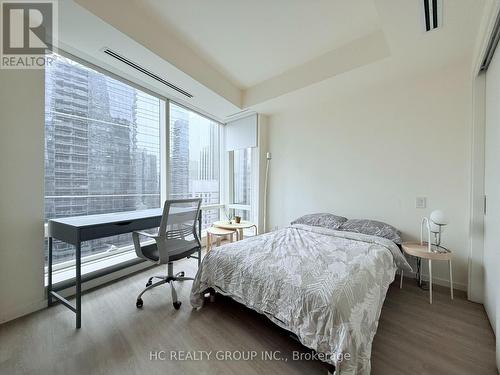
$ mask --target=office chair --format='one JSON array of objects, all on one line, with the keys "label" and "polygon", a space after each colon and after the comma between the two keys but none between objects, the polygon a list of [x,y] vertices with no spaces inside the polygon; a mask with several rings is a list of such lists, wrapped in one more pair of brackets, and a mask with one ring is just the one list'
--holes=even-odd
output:
[{"label": "office chair", "polygon": [[[185,277],[184,272],[179,272],[173,275],[173,262],[185,258],[194,258],[198,259],[198,268],[201,260],[201,244],[196,229],[196,223],[200,213],[201,199],[196,199],[168,200],[165,202],[161,221],[157,234],[152,234],[140,231],[133,232],[132,236],[136,253],[138,257],[145,259],[158,264],[167,264],[167,276],[156,276],[149,278],[145,289],[138,295],[136,303],[136,308],[142,308],[143,304],[142,295],[147,291],[158,286],[166,283],[170,284],[174,309],[179,309],[182,303],[177,300],[177,295],[174,285],[174,281],[194,280],[190,277]],[[153,240],[155,242],[141,245],[140,240],[140,235]],[[153,283],[153,279],[159,279],[159,281]],[[193,256],[196,252],[198,256]]]}]

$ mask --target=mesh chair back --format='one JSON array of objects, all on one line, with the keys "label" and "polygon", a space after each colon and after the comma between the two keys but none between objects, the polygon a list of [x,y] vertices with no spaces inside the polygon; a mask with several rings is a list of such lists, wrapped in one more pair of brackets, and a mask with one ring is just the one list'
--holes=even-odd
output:
[{"label": "mesh chair back", "polygon": [[167,241],[174,240],[175,243],[180,244],[177,240],[181,240],[187,242],[195,242],[200,246],[200,241],[196,229],[196,223],[200,212],[201,198],[197,198],[195,199],[167,200],[165,203],[161,222],[160,224],[159,235],[164,237]]}]

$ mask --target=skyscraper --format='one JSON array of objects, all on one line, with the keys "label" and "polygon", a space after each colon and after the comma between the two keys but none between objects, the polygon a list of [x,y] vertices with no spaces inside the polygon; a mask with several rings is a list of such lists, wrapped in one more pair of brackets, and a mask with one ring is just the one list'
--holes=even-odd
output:
[{"label": "skyscraper", "polygon": [[[170,193],[171,199],[197,197],[202,199],[202,205],[220,204],[220,191],[219,124],[171,102],[170,107]],[[203,227],[209,226],[215,221],[219,219],[219,209],[203,211]]]},{"label": "skyscraper", "polygon": [[171,113],[170,116],[171,120],[170,131],[170,179],[171,183],[170,192],[171,199],[187,198],[191,197],[189,185],[190,160],[189,139],[189,113],[181,107],[173,105],[170,108]]},{"label": "skyscraper", "polygon": [[[159,99],[143,93],[128,85],[64,58],[58,56],[52,65],[46,68],[46,93],[45,116],[46,137],[45,158],[45,219],[123,211],[156,207],[160,206],[159,181]],[[112,250],[131,242],[130,235],[123,235],[84,243],[81,250],[83,256]],[[67,244],[54,243],[54,263],[72,259],[75,250]]]}]

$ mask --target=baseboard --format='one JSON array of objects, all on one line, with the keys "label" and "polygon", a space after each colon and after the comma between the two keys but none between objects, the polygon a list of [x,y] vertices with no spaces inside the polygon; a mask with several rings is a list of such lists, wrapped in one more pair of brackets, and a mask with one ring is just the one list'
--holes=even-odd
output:
[{"label": "baseboard", "polygon": [[[450,283],[448,279],[445,279],[437,277],[433,277],[433,284],[434,284],[449,288],[450,287]],[[455,289],[467,292],[467,285],[463,283],[457,282],[454,281],[453,285]],[[415,278],[417,273],[413,272],[405,272],[404,275],[406,277],[410,277]],[[424,273],[422,273],[422,278],[425,282],[429,280],[428,274]]]},{"label": "baseboard", "polygon": [[14,309],[10,311],[5,312],[0,318],[0,325],[7,322],[35,312],[47,307],[47,300],[43,299]]}]

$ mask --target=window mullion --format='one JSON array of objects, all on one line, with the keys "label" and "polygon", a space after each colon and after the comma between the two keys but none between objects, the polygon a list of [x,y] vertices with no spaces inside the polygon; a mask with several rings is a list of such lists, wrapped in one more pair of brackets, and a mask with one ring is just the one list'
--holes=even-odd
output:
[{"label": "window mullion", "polygon": [[162,195],[161,199],[161,203],[165,202],[168,198],[170,193],[171,184],[170,165],[170,100],[165,100],[163,104],[163,115],[161,121],[160,127],[163,131],[161,143],[162,150],[161,161],[162,164],[161,169],[162,182],[161,191]]}]

